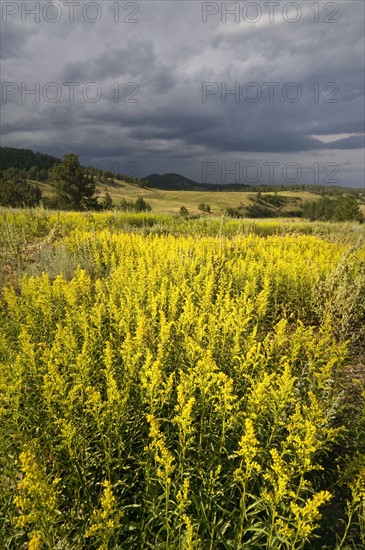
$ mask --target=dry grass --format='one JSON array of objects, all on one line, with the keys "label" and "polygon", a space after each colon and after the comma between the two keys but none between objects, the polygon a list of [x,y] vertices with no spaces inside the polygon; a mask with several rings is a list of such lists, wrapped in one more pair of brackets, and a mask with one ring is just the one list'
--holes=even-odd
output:
[{"label": "dry grass", "polygon": [[[136,185],[125,182],[119,182],[115,180],[114,183],[97,185],[97,190],[102,198],[107,191],[116,204],[124,197],[127,201],[134,201],[141,196],[151,205],[153,212],[158,213],[175,214],[179,212],[181,206],[185,206],[192,214],[201,214],[198,208],[200,203],[208,203],[211,208],[211,215],[221,215],[223,211],[230,207],[235,208],[252,204],[251,199],[256,198],[256,192],[244,192],[188,191],[168,191],[151,188],[142,188]],[[292,202],[282,208],[286,212],[294,209],[298,209],[299,204],[295,202],[299,199],[304,202],[318,200],[319,196],[307,191],[296,192],[292,191],[284,191],[277,194],[292,199]],[[43,196],[47,197],[51,196],[52,192],[49,184],[45,183],[33,182],[40,186]],[[262,193],[263,199],[267,193]]]}]

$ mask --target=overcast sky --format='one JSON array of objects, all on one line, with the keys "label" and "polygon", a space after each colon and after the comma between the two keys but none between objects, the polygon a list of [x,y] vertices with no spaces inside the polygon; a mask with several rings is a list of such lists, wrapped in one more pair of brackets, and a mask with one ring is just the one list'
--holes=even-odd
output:
[{"label": "overcast sky", "polygon": [[[60,156],[68,152],[78,153],[83,164],[97,163],[101,166],[143,176],[153,173],[179,172],[198,181],[221,182],[298,182],[364,186],[364,0],[277,2],[207,2],[179,0],[125,2],[47,1],[22,3],[2,0],[1,48],[2,66],[2,145],[36,150]],[[235,7],[236,13],[223,13]]]}]

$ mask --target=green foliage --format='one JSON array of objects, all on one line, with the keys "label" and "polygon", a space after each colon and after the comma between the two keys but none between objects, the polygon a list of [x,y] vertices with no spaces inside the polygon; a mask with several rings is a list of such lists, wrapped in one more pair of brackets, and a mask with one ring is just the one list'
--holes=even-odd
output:
[{"label": "green foliage", "polygon": [[28,171],[32,170],[34,175],[34,167],[39,171],[43,171],[47,172],[49,170],[56,164],[60,162],[60,160],[52,156],[41,153],[36,153],[31,150],[4,147],[0,147],[0,170],[5,170],[11,168],[24,171]]},{"label": "green foliage", "polygon": [[131,201],[127,201],[127,200],[123,198],[120,202],[117,208],[123,212],[137,212],[135,213],[149,212],[152,210],[150,205],[141,197],[138,197],[136,201],[135,202]]},{"label": "green foliage", "polygon": [[92,176],[86,175],[84,170],[80,165],[77,154],[65,154],[63,161],[59,164],[55,165],[52,170],[52,176],[53,186],[55,193],[55,197],[53,205],[61,209],[78,210],[88,210],[97,208],[96,188]]},{"label": "green foliage", "polygon": [[247,208],[247,217],[252,218],[265,218],[265,217],[269,218],[274,217],[277,215],[282,215],[281,212],[274,211],[274,210],[262,204],[250,204]]},{"label": "green foliage", "polygon": [[41,197],[41,191],[37,186],[30,184],[25,180],[18,177],[10,171],[6,171],[0,174],[0,205],[14,207],[33,207],[39,204]]},{"label": "green foliage", "polygon": [[138,213],[141,212],[149,212],[151,211],[151,207],[150,206],[142,197],[138,197],[135,203],[134,207],[134,211]]},{"label": "green foliage", "polygon": [[198,208],[199,210],[203,212],[210,213],[211,209],[210,210],[210,205],[205,203],[201,203]]},{"label": "green foliage", "polygon": [[124,198],[122,198],[119,203],[117,208],[123,212],[130,212],[134,211],[134,204],[132,201],[128,201]]},{"label": "green foliage", "polygon": [[113,208],[113,201],[109,193],[107,192],[106,192],[103,198],[102,202],[102,206],[104,210],[109,210]]},{"label": "green foliage", "polygon": [[181,206],[179,212],[180,216],[188,216],[189,212],[187,208],[185,206]]},{"label": "green foliage", "polygon": [[5,169],[2,173],[5,180],[17,181],[19,180],[23,181],[30,180],[42,182],[48,180],[48,171],[45,169],[39,169],[35,166],[33,166],[28,170],[12,167]]},{"label": "green foliage", "polygon": [[258,192],[257,196],[257,200],[271,205],[276,207],[280,207],[284,205],[288,202],[287,198],[276,193],[274,195],[266,193],[265,196]]},{"label": "green foliage", "polygon": [[225,214],[230,218],[239,218],[243,217],[243,216],[239,209],[230,207],[225,210]]},{"label": "green foliage", "polygon": [[348,221],[352,220],[362,222],[365,220],[358,205],[355,197],[347,195],[336,200],[335,199],[334,215],[333,217],[334,221]]},{"label": "green foliage", "polygon": [[315,220],[332,221],[356,221],[363,222],[364,218],[355,197],[350,195],[345,195],[331,200],[329,197],[323,197],[317,201],[307,203],[304,207],[304,217],[306,217],[313,221]]}]

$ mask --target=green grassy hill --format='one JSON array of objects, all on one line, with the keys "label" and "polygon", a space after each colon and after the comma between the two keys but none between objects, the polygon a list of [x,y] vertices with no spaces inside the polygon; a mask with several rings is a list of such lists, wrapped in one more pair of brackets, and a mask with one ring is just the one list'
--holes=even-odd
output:
[{"label": "green grassy hill", "polygon": [[[182,205],[192,214],[203,214],[199,209],[200,204],[210,205],[210,213],[204,216],[213,216],[220,215],[228,209],[232,209],[232,214],[247,217],[294,217],[300,215],[304,203],[319,199],[324,190],[334,197],[346,193],[351,193],[355,191],[348,188],[332,187],[324,187],[319,185],[263,186],[253,187],[239,184],[213,185],[198,183],[177,173],[161,174],[153,174],[143,179],[133,179],[106,171],[95,171],[91,173],[96,179],[100,201],[108,192],[115,206],[123,199],[134,203],[139,196],[148,202],[155,213],[178,213]],[[27,179],[38,185],[44,197],[52,196],[52,188],[48,181],[50,177],[50,168],[61,159],[28,150],[2,147],[0,151],[0,170],[17,170],[23,179]],[[357,202],[365,215],[365,191],[357,189]]]},{"label": "green grassy hill", "polygon": [[[236,208],[243,210],[253,203],[257,195],[255,192],[193,191],[172,191],[150,188],[142,188],[137,185],[124,182],[116,182],[112,185],[104,184],[97,186],[101,197],[107,192],[109,193],[115,203],[117,203],[123,198],[129,201],[134,201],[141,195],[151,206],[153,211],[157,213],[178,213],[181,206],[185,206],[191,214],[201,213],[198,206],[202,203],[209,204],[211,211],[211,215],[219,215],[228,208]],[[297,192],[278,192],[278,195],[287,198],[287,203],[282,208],[286,213],[297,209],[302,202],[316,200],[319,196],[307,191]],[[268,195],[273,196],[273,193],[262,193],[263,198]]]},{"label": "green grassy hill", "polygon": [[[248,211],[249,206],[257,205],[257,192],[209,191],[187,191],[179,190],[173,191],[151,188],[143,188],[136,184],[114,180],[106,182],[97,184],[97,190],[99,194],[99,200],[103,199],[105,193],[109,193],[116,207],[122,199],[135,202],[137,198],[141,197],[150,204],[153,212],[157,214],[177,214],[181,206],[185,206],[191,214],[198,214],[206,216],[219,216],[229,208],[237,209],[241,215],[250,217]],[[272,212],[272,217],[292,217],[307,202],[319,200],[320,195],[309,191],[281,191],[277,192],[261,192],[261,206]],[[43,195],[47,197],[52,194],[51,186],[47,183],[33,182],[39,186]],[[198,210],[200,203],[209,204],[211,211],[209,215]],[[278,206],[273,205],[272,201],[275,196],[280,197],[283,203]],[[365,204],[361,204],[361,209],[365,214]]]}]

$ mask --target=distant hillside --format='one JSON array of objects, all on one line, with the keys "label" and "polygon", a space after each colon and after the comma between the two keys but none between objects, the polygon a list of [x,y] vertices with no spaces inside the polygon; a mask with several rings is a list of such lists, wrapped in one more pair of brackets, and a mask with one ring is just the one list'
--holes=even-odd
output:
[{"label": "distant hillside", "polygon": [[[345,195],[355,196],[361,210],[365,215],[365,194],[364,190],[318,185],[295,184],[291,185],[268,185],[216,184],[200,183],[176,173],[162,174],[153,174],[144,179],[132,178],[126,175],[114,173],[110,171],[85,167],[85,172],[93,176],[99,196],[99,205],[107,201],[116,208],[128,203],[135,204],[141,197],[150,205],[154,213],[168,214],[179,214],[181,207],[186,208],[190,214],[208,217],[226,214],[232,217],[244,217],[253,218],[302,217],[306,204],[319,200],[321,196],[339,197]],[[20,149],[1,147],[0,152],[0,195],[6,191],[6,186],[2,185],[2,181],[13,181],[18,180],[26,184],[26,180],[32,185],[36,184],[41,192],[45,205],[54,193],[49,170],[60,160],[55,157],[25,149]],[[14,189],[10,188],[10,196],[14,198]]]},{"label": "distant hillside", "polygon": [[6,170],[10,168],[14,168],[27,171],[34,166],[41,170],[48,170],[54,166],[55,164],[60,162],[60,159],[46,154],[35,152],[29,149],[21,149],[4,147],[0,147],[0,170]]},{"label": "distant hillside", "polygon": [[181,190],[182,191],[233,191],[242,192],[249,191],[253,189],[252,185],[238,184],[219,184],[199,183],[184,176],[176,173],[169,173],[165,174],[152,174],[144,178],[147,187],[164,190],[175,191]]},{"label": "distant hillside", "polygon": [[[100,170],[90,167],[84,167],[87,172],[95,177],[97,182],[106,184],[111,187],[118,186],[121,181],[132,183],[141,188],[153,189],[165,191],[227,192],[243,193],[262,192],[294,192],[298,193],[307,192],[319,195],[330,195],[334,196],[343,194],[354,193],[361,201],[364,196],[364,189],[301,183],[291,184],[258,184],[254,185],[242,183],[238,184],[234,183],[200,183],[176,173],[152,174],[144,178],[133,178],[127,175],[114,173],[109,170]],[[29,149],[22,149],[6,147],[0,147],[0,171],[12,169],[28,172],[22,176],[34,181],[47,181],[49,177],[49,170],[62,160],[53,156],[33,151]]]},{"label": "distant hillside", "polygon": [[[54,165],[61,162],[60,158],[38,152],[34,152],[29,149],[21,149],[5,147],[0,147],[0,172],[8,170],[20,172],[20,176],[27,179],[35,181],[46,181],[50,179],[50,171]],[[140,184],[139,178],[133,178],[123,174],[117,174],[109,170],[100,170],[91,166],[83,166],[86,172],[96,177],[97,181],[106,183],[111,186],[118,185],[113,179],[126,181],[133,183]]]},{"label": "distant hillside", "polygon": [[163,190],[168,191],[188,191],[221,192],[234,192],[238,193],[257,192],[279,192],[286,191],[301,192],[306,191],[320,195],[326,194],[331,195],[340,195],[343,193],[349,193],[353,192],[358,195],[363,193],[360,188],[350,188],[338,186],[326,186],[319,184],[307,184],[303,183],[287,184],[269,184],[261,183],[256,185],[241,183],[199,183],[180,174],[174,173],[167,173],[165,174],[151,174],[143,179],[143,187]]},{"label": "distant hillside", "polygon": [[179,174],[175,173],[168,173],[163,175],[159,174],[151,174],[145,178],[146,186],[149,187],[165,190],[184,190],[188,191],[193,190],[203,190],[205,186],[194,181]]}]

